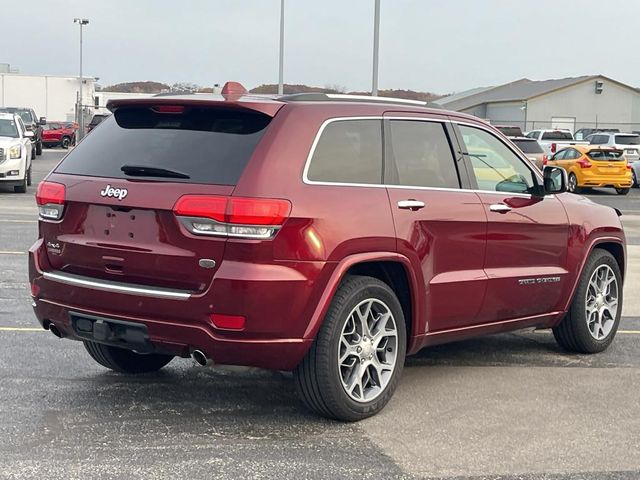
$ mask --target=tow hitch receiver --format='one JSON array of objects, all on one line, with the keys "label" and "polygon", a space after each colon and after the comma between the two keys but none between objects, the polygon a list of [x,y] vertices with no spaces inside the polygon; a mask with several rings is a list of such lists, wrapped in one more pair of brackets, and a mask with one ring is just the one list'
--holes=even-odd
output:
[{"label": "tow hitch receiver", "polygon": [[70,312],[70,316],[72,327],[77,337],[95,342],[133,350],[143,353],[152,352],[153,348],[150,342],[147,327],[143,324],[112,319],[89,315],[82,313]]}]

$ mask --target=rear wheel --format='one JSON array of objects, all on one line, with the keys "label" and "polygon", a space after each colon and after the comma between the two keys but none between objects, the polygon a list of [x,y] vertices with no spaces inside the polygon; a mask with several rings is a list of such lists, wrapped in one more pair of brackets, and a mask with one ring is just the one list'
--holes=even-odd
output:
[{"label": "rear wheel", "polygon": [[116,372],[134,374],[153,372],[158,371],[169,363],[174,357],[170,355],[152,354],[140,354],[133,351],[89,341],[83,341],[85,347],[90,356],[99,364]]},{"label": "rear wheel", "polygon": [[43,145],[41,140],[38,140],[36,143],[36,155],[41,155],[43,150]]},{"label": "rear wheel", "polygon": [[636,173],[634,169],[632,169],[632,186],[636,187],[640,187],[640,186],[638,183],[637,177]]},{"label": "rear wheel", "polygon": [[384,407],[394,393],[400,378],[406,351],[406,339],[405,322],[401,306],[393,290],[385,283],[375,278],[363,276],[350,276],[342,283],[333,299],[320,330],[310,350],[294,373],[297,390],[305,405],[313,411],[323,416],[345,421],[356,421],[376,414]]},{"label": "rear wheel", "polygon": [[614,339],[620,319],[622,304],[622,281],[619,265],[611,253],[601,249],[595,249],[588,259],[569,311],[567,315],[559,326],[553,329],[554,336],[560,346],[569,351],[581,353],[596,353],[605,350]]},{"label": "rear wheel", "polygon": [[61,147],[64,149],[68,149],[71,143],[71,141],[69,137],[63,137],[61,141]]},{"label": "rear wheel", "polygon": [[630,189],[631,188],[616,188],[616,193],[619,195],[626,195],[629,193]]},{"label": "rear wheel", "polygon": [[578,181],[576,176],[574,173],[570,173],[568,179],[568,191],[572,193],[576,193],[576,194],[581,192],[581,188],[578,185]]}]

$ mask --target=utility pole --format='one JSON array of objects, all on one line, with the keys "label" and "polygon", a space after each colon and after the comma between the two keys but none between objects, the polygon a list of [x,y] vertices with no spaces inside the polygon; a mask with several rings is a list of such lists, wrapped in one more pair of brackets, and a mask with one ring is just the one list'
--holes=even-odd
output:
[{"label": "utility pole", "polygon": [[380,15],[380,0],[375,0],[374,27],[373,63],[372,96],[378,96],[378,79],[379,57],[379,37]]},{"label": "utility pole", "polygon": [[79,93],[78,110],[78,122],[79,128],[78,134],[79,140],[83,138],[84,134],[84,121],[83,98],[83,26],[89,23],[89,19],[79,18],[74,18],[74,23],[79,24],[80,30],[80,46],[79,69]]},{"label": "utility pole", "polygon": [[283,66],[284,60],[284,12],[285,0],[281,0],[280,17],[280,34],[279,57],[279,73],[278,94],[283,96],[284,92]]}]

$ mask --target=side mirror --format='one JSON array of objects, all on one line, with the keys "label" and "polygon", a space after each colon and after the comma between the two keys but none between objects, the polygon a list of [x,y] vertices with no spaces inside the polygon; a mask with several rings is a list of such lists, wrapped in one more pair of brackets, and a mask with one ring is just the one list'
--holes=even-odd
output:
[{"label": "side mirror", "polygon": [[543,170],[544,188],[546,194],[555,194],[567,192],[568,179],[567,172],[563,168],[551,166],[545,166]]},{"label": "side mirror", "polygon": [[45,125],[47,122],[46,117],[40,117],[39,122],[40,125]]},{"label": "side mirror", "polygon": [[34,132],[30,131],[25,131],[24,136],[27,138],[33,139],[34,137]]}]

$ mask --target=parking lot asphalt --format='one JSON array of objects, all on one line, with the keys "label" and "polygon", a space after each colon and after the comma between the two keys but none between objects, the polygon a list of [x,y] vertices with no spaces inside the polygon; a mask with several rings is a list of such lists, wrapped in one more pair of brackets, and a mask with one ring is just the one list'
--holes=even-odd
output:
[{"label": "parking lot asphalt", "polygon": [[394,398],[380,415],[356,424],[342,424],[321,419],[306,412],[296,400],[290,374],[235,367],[197,368],[190,360],[176,359],[160,373],[129,378],[108,371],[91,361],[80,343],[59,340],[39,328],[30,306],[25,252],[37,236],[35,186],[61,157],[61,150],[48,150],[34,162],[34,185],[25,196],[0,188],[0,439],[0,478],[90,479],[173,478],[362,478],[548,480],[640,479],[640,302],[636,296],[640,285],[640,189],[622,197],[605,189],[588,193],[594,201],[621,209],[630,246],[623,318],[618,336],[609,351],[592,356],[566,354],[557,347],[550,332],[525,331],[492,336],[427,349],[408,359],[402,380]]}]

